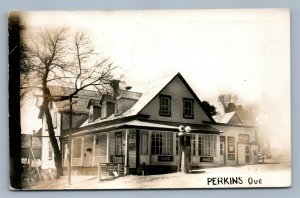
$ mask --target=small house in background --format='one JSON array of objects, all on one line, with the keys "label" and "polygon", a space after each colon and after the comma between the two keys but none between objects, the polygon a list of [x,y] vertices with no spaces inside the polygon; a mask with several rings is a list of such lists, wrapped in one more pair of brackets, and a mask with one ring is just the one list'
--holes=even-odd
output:
[{"label": "small house in background", "polygon": [[[179,125],[190,126],[191,132],[188,137],[188,143],[191,149],[190,156],[190,166],[194,168],[256,163],[258,148],[256,141],[255,126],[244,126],[235,114],[226,116],[227,123],[219,123],[205,111],[199,98],[180,73],[156,81],[145,87],[143,93],[134,92],[129,89],[123,90],[119,88],[119,81],[112,81],[113,95],[106,95],[88,99],[84,105],[79,107],[89,113],[83,122],[84,117],[78,117],[74,123],[74,128],[72,136],[72,154],[71,158],[72,168],[79,174],[97,174],[97,163],[123,163],[130,173],[141,174],[142,171],[147,174],[164,173],[178,170],[180,155],[180,142],[178,137]],[[68,166],[67,152],[68,144],[68,135],[65,127],[60,126],[61,133],[56,133],[61,140],[64,166]],[[55,107],[59,112],[59,107]]]},{"label": "small house in background", "polygon": [[243,123],[234,110],[233,112],[229,112],[224,114],[218,115],[213,116],[214,120],[218,123],[229,124],[242,125]]},{"label": "small house in background", "polygon": [[[82,90],[77,94],[78,98],[72,100],[75,102],[72,106],[72,127],[77,128],[88,119],[89,114],[89,110],[87,107],[91,99],[92,100],[96,100],[100,98],[100,95],[98,91]],[[42,173],[43,177],[54,177],[54,174],[51,174],[55,168],[54,155],[48,132],[48,128],[43,110],[40,110],[38,118],[42,120],[41,138],[42,144]],[[70,109],[69,100],[65,100],[67,101],[53,102],[50,103],[50,111],[52,118],[55,135],[57,139],[60,148],[62,148],[62,143],[61,139],[62,131],[69,129],[69,119]],[[49,90],[52,96],[66,96],[71,93],[72,89],[65,87],[53,86],[49,86]]]}]

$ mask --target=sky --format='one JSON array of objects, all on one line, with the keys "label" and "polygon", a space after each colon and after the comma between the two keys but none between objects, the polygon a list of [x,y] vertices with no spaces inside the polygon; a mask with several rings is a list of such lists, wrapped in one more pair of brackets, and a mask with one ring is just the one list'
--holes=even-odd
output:
[{"label": "sky", "polygon": [[[220,106],[217,98],[219,94],[229,93],[238,95],[240,104],[256,103],[261,105],[261,112],[267,114],[267,128],[276,134],[274,144],[283,140],[290,143],[290,56],[290,14],[288,10],[282,9],[265,9],[227,10],[160,10],[108,11],[28,12],[23,18],[25,25],[41,28],[46,28],[66,26],[73,30],[85,30],[92,39],[98,52],[111,59],[118,68],[116,76],[124,76],[123,80],[137,91],[143,91],[142,86],[171,73],[180,72],[201,100],[207,100],[216,106]],[[31,124],[31,128],[39,125]],[[26,120],[22,122],[28,124]]]}]

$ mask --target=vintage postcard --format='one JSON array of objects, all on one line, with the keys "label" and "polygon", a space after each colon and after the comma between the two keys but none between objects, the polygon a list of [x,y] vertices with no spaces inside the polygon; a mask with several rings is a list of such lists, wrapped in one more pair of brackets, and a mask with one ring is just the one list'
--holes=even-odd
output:
[{"label": "vintage postcard", "polygon": [[222,9],[217,10],[161,10],[91,11],[36,11],[12,12],[8,13],[10,84],[16,88],[10,87],[10,103],[15,102],[14,92],[18,95],[17,105],[10,109],[11,113],[18,112],[20,116],[20,129],[16,131],[18,123],[10,124],[10,137],[11,189],[47,190],[68,189],[148,189],[291,187],[291,104],[290,81],[290,11],[286,9]]}]

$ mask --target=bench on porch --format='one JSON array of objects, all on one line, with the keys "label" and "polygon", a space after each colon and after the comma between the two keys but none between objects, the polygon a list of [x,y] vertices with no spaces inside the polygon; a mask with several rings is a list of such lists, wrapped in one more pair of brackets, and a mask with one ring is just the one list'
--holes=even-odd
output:
[{"label": "bench on porch", "polygon": [[103,174],[106,173],[110,176],[118,177],[124,175],[124,163],[98,163],[98,180],[101,181]]}]

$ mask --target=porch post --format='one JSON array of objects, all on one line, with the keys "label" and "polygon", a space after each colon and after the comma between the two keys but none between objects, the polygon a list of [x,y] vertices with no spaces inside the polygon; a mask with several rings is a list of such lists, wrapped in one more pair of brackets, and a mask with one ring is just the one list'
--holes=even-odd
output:
[{"label": "porch post", "polygon": [[71,163],[71,167],[73,164],[73,152],[70,152],[74,150],[74,139],[71,139],[71,150],[69,151],[70,153]]},{"label": "porch post", "polygon": [[129,162],[128,164],[129,160],[129,155],[128,157],[129,152],[127,151],[129,151],[128,146],[128,141],[129,129],[126,129],[125,132],[125,175],[128,175],[129,173]]},{"label": "porch post", "polygon": [[83,150],[84,138],[84,135],[81,139],[81,167],[83,164],[83,152],[84,154]]},{"label": "porch post", "polygon": [[151,165],[151,149],[152,135],[152,131],[148,130],[148,153],[149,161],[149,165]]},{"label": "porch post", "polygon": [[93,147],[92,151],[93,149],[92,160],[92,166],[96,165],[95,164],[95,159],[96,145],[96,136],[94,133],[93,138]]},{"label": "porch post", "polygon": [[110,143],[110,136],[109,132],[106,133],[107,137],[107,141],[106,156],[106,162],[109,163],[110,161],[109,153],[110,153],[109,149]]}]

